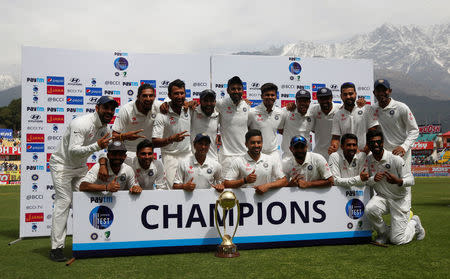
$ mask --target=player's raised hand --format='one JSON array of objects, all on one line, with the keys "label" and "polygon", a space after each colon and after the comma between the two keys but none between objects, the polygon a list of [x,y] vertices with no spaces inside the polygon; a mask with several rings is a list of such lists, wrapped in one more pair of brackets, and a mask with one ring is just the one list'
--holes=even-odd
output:
[{"label": "player's raised hand", "polygon": [[144,136],[138,134],[144,131],[144,129],[139,129],[139,130],[127,132],[122,134],[121,139],[123,140],[127,140],[132,141],[141,138],[147,138]]},{"label": "player's raised hand", "polygon": [[361,171],[360,175],[361,181],[367,181],[369,179],[369,175],[367,171],[366,172],[366,168],[365,168]]},{"label": "player's raised hand", "polygon": [[257,175],[255,173],[255,168],[246,178],[246,182],[249,183],[254,183],[256,181],[257,177]]},{"label": "player's raised hand", "polygon": [[193,191],[195,189],[196,185],[197,184],[193,183],[193,176],[187,183],[183,184],[183,189],[189,191]]},{"label": "player's raised hand", "polygon": [[189,131],[184,130],[186,131],[181,132],[171,136],[170,138],[169,136],[169,142],[178,142],[183,141],[185,137],[189,137],[190,135],[186,133]]},{"label": "player's raised hand", "polygon": [[165,115],[166,114],[169,112],[169,104],[166,102],[165,102],[161,104],[159,108],[160,113]]},{"label": "player's raised hand", "polygon": [[117,192],[120,188],[120,186],[118,182],[117,181],[117,176],[115,176],[112,182],[110,182],[107,186],[107,190],[111,192]]},{"label": "player's raised hand", "polygon": [[296,106],[295,102],[291,102],[286,104],[286,108],[287,110],[293,112],[291,111],[295,111],[296,107]]},{"label": "player's raised hand", "polygon": [[108,137],[109,135],[109,133],[106,133],[103,137],[97,140],[97,143],[101,149],[105,149],[108,145],[111,138],[112,137]]}]

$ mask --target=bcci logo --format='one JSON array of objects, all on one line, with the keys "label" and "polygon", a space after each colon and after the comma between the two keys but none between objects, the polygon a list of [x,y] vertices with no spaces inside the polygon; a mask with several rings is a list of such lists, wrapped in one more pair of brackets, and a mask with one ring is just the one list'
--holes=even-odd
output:
[{"label": "bcci logo", "polygon": [[92,210],[89,215],[89,220],[91,224],[94,228],[102,230],[108,228],[112,224],[114,219],[114,215],[112,211],[109,207],[105,206],[101,205],[103,206],[98,206],[93,209]]}]

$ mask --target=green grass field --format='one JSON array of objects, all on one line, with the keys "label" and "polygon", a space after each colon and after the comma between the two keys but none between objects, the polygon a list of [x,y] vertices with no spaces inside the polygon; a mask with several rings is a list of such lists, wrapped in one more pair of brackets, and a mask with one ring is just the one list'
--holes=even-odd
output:
[{"label": "green grass field", "polygon": [[[0,186],[0,278],[174,278],[385,278],[450,278],[450,178],[417,178],[413,191],[413,211],[420,216],[427,233],[426,238],[422,241],[414,241],[406,245],[385,248],[372,245],[346,245],[254,250],[240,250],[241,257],[232,259],[222,259],[214,257],[214,252],[131,257],[102,258],[78,260],[68,267],[61,263],[56,263],[49,260],[48,256],[50,245],[49,238],[25,239],[11,246],[7,244],[19,237],[19,186]],[[71,237],[67,241],[66,254],[69,255],[71,250]]]}]

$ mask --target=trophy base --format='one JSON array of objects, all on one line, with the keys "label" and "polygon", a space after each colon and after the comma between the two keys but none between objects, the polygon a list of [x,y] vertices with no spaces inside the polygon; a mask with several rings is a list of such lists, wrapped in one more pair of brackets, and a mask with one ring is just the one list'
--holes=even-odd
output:
[{"label": "trophy base", "polygon": [[230,258],[239,257],[240,255],[240,254],[237,250],[237,246],[234,244],[230,245],[218,245],[217,247],[217,251],[215,255],[216,257],[225,258]]}]

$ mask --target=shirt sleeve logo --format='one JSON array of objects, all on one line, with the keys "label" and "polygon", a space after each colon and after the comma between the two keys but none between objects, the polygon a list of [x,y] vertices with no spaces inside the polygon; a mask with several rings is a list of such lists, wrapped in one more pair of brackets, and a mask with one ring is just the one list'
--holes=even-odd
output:
[{"label": "shirt sleeve logo", "polygon": [[119,180],[122,182],[124,182],[126,179],[126,175],[124,174],[120,176]]},{"label": "shirt sleeve logo", "polygon": [[363,113],[363,111],[361,109],[359,112],[358,110],[358,115],[362,115]]},{"label": "shirt sleeve logo", "polygon": [[310,171],[314,170],[313,169],[313,166],[311,165],[310,165],[306,168]]}]

